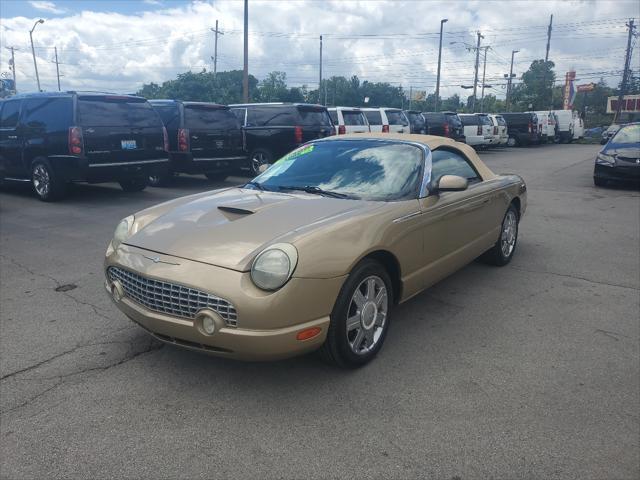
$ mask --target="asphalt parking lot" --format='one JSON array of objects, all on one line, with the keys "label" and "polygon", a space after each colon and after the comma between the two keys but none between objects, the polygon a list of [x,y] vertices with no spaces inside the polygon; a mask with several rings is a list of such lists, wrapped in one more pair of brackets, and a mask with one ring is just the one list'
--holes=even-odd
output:
[{"label": "asphalt parking lot", "polygon": [[630,187],[595,188],[591,177],[597,145],[551,145],[481,153],[493,171],[519,173],[528,183],[529,207],[522,221],[518,249],[511,265],[500,269],[475,262],[397,309],[384,349],[373,363],[356,371],[339,371],[311,356],[273,363],[243,363],[223,360],[159,344],[115,309],[103,291],[102,255],[118,221],[130,213],[161,201],[211,188],[203,177],[182,177],[174,188],[124,194],[116,185],[78,186],[66,201],[43,205],[23,185],[0,191],[0,477],[5,478],[436,478],[440,479],[517,478],[634,479],[640,477],[640,331],[640,191]]}]

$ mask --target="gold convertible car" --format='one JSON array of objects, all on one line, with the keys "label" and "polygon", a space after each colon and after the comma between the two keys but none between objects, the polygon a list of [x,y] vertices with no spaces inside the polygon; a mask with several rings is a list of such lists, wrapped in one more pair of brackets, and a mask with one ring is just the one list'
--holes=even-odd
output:
[{"label": "gold convertible car", "polygon": [[132,320],[162,341],[226,357],[251,360],[284,358],[319,349],[324,357],[339,366],[354,367],[370,361],[381,348],[389,329],[393,308],[480,256],[494,265],[507,265],[515,251],[519,222],[526,209],[526,186],[519,175],[494,175],[469,146],[438,136],[384,134],[344,135],[312,141],[286,155],[245,185],[182,197],[147,209],[123,219],[117,227],[105,256],[106,288],[116,305]]}]

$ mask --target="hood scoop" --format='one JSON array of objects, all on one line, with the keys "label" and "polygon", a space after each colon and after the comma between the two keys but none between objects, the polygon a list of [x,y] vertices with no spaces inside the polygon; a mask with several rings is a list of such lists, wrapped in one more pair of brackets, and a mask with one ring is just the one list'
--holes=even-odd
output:
[{"label": "hood scoop", "polygon": [[247,215],[255,213],[255,210],[254,210],[247,208],[228,206],[221,205],[221,206],[216,207],[220,210],[226,213],[229,213],[239,215]]}]

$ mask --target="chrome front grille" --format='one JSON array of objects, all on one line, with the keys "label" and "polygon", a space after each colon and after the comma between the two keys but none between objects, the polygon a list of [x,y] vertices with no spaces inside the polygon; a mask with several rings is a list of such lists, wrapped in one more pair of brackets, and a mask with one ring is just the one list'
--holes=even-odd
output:
[{"label": "chrome front grille", "polygon": [[127,297],[153,311],[190,319],[194,319],[197,312],[204,308],[208,308],[218,313],[224,319],[226,326],[237,327],[237,313],[235,307],[226,300],[204,292],[181,285],[150,279],[145,277],[117,267],[109,267],[107,271],[108,276],[111,281],[118,280],[122,285]]}]

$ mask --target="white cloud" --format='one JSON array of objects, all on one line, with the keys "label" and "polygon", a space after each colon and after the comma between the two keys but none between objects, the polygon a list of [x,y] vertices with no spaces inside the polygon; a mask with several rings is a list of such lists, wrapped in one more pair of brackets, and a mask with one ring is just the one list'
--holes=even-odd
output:
[{"label": "white cloud", "polygon": [[162,2],[159,0],[143,0],[143,3],[154,6],[162,5]]},{"label": "white cloud", "polygon": [[60,14],[65,12],[65,10],[60,8],[56,7],[55,3],[48,1],[41,1],[33,0],[28,3],[36,9],[45,11],[56,14]]},{"label": "white cloud", "polygon": [[[550,59],[556,63],[556,73],[561,81],[568,68],[576,68],[580,80],[597,82],[600,71],[611,85],[616,85],[621,77],[610,73],[622,69],[626,42],[625,19],[638,14],[636,1],[565,2],[560,0],[541,2],[455,2],[371,1],[292,1],[283,2],[252,0],[249,4],[250,51],[249,64],[251,73],[260,79],[273,70],[285,71],[290,85],[306,85],[316,89],[318,78],[319,34],[323,33],[323,77],[357,74],[361,80],[386,81],[433,92],[435,87],[439,24],[441,18],[448,18],[444,31],[441,90],[443,96],[459,93],[463,98],[470,93],[459,85],[472,83],[475,56],[460,42],[475,43],[475,30],[480,29],[485,36],[482,44],[492,46],[487,55],[487,82],[495,87],[488,91],[504,97],[503,74],[508,72],[512,50],[519,50],[515,57],[514,71],[520,76],[534,59],[544,58],[549,14],[555,14]],[[63,88],[133,92],[149,81],[160,83],[190,69],[194,71],[212,68],[213,34],[210,30],[218,19],[223,34],[218,41],[218,70],[242,69],[243,2],[195,1],[185,4],[166,3],[167,7],[133,14],[82,10],[48,19],[33,35],[43,89],[56,89],[55,66],[52,62],[54,45],[58,48]],[[22,16],[1,19],[0,44],[16,47],[17,84],[20,91],[36,90],[28,33],[35,19]],[[0,71],[7,71],[8,51],[0,50]]]}]

